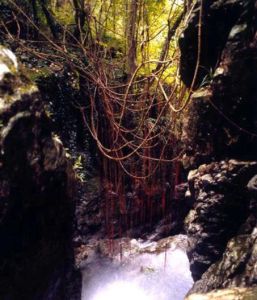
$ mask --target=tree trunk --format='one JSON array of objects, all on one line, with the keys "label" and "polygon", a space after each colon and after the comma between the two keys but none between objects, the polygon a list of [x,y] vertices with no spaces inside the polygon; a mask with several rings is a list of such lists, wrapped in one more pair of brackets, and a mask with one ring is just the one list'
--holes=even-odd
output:
[{"label": "tree trunk", "polygon": [[85,24],[86,17],[86,13],[84,0],[73,0],[73,4],[75,9],[75,19],[76,27],[73,34],[76,40],[79,41],[80,39],[82,30]]},{"label": "tree trunk", "polygon": [[129,9],[128,24],[127,28],[128,30],[127,37],[128,53],[127,57],[128,61],[128,78],[132,78],[131,77],[136,69],[137,65],[136,66],[137,49],[137,45],[136,34],[137,28],[136,26],[137,22],[137,18],[138,4],[137,0],[131,0],[130,2]]},{"label": "tree trunk", "polygon": [[172,38],[176,32],[176,31],[180,24],[184,16],[184,10],[179,16],[175,22],[173,26],[170,26],[170,20],[168,20],[168,33],[164,43],[163,46],[160,56],[159,60],[160,62],[157,66],[155,70],[155,71],[159,71],[162,65],[162,63],[161,62],[165,60],[168,54],[170,43]]},{"label": "tree trunk", "polygon": [[33,21],[36,27],[33,28],[33,38],[36,40],[38,40],[39,34],[39,23],[38,10],[36,2],[36,0],[31,0],[31,4],[33,13]]},{"label": "tree trunk", "polygon": [[40,1],[42,9],[42,10],[46,18],[47,22],[48,25],[55,40],[59,38],[58,33],[58,32],[55,19],[54,18],[50,11],[49,11],[47,7],[46,0],[42,0]]}]

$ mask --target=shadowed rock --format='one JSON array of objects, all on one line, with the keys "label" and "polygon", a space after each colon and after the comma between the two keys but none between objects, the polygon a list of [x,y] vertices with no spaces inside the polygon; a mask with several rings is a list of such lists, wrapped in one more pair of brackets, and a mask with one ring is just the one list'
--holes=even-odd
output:
[{"label": "shadowed rock", "polygon": [[201,165],[197,170],[189,172],[189,190],[195,202],[193,207],[186,219],[186,229],[189,239],[189,243],[188,252],[192,274],[195,280],[200,279],[203,273],[215,262],[221,257],[228,241],[232,237],[236,234],[240,227],[246,220],[249,215],[251,197],[248,193],[246,186],[249,180],[257,171],[257,162],[243,162],[231,160],[207,165]]},{"label": "shadowed rock", "polygon": [[[245,160],[256,160],[257,144],[256,102],[257,96],[256,82],[257,76],[256,52],[257,48],[255,33],[256,15],[255,0],[242,1],[238,0],[217,0],[213,1],[205,0],[203,4],[203,16],[202,23],[200,67],[192,98],[183,116],[182,137],[182,143],[185,148],[185,155],[183,159],[184,166],[190,169],[198,167],[200,164],[232,157]],[[180,68],[181,77],[187,86],[191,84],[197,59],[198,29],[200,1],[196,1],[195,7],[187,25],[180,40],[181,55]]]},{"label": "shadowed rock", "polygon": [[51,123],[47,117],[37,89],[23,74],[13,53],[5,48],[0,48],[0,239],[1,243],[0,252],[0,298],[4,300],[27,299],[73,299],[70,282],[72,274],[73,254],[71,246],[71,230],[73,211],[71,196],[73,181],[73,171],[69,162],[66,157],[62,143],[51,133]]}]

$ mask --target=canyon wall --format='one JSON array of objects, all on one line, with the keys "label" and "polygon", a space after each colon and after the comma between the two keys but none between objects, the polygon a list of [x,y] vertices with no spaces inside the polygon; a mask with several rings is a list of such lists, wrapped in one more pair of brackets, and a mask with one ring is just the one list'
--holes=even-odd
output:
[{"label": "canyon wall", "polygon": [[[205,0],[196,2],[192,13],[180,39],[181,57],[181,63],[180,67],[181,77],[185,84],[190,87],[195,73],[194,91],[184,116],[181,140],[185,147],[185,154],[183,158],[184,167],[190,171],[188,178],[189,188],[188,192],[195,205],[186,219],[186,230],[189,238],[188,253],[191,270],[195,283],[190,292],[205,293],[215,289],[234,287],[248,287],[256,285],[257,281],[256,264],[256,229],[256,211],[257,199],[256,194],[257,154],[257,121],[256,117],[257,103],[256,81],[257,77],[256,10],[256,1],[222,0],[211,1]],[[195,74],[198,56],[199,58],[199,68]],[[199,22],[201,18],[202,26],[199,31]]]}]

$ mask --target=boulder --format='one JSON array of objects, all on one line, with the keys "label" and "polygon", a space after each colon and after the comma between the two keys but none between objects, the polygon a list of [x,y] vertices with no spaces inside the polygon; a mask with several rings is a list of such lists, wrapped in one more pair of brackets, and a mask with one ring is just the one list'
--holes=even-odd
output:
[{"label": "boulder", "polygon": [[[191,261],[191,267],[194,271],[199,270],[199,264],[203,261],[209,261],[210,266],[203,275],[198,273],[200,280],[196,281],[189,293],[205,293],[217,289],[237,287],[251,287],[256,285],[257,281],[257,270],[256,266],[257,256],[257,209],[256,187],[254,188],[256,181],[256,175],[248,181],[247,188],[244,188],[246,178],[251,174],[249,167],[242,173],[243,167],[239,172],[241,176],[231,176],[237,177],[238,183],[233,180],[231,187],[235,188],[237,184],[242,184],[241,191],[234,189],[235,192],[240,194],[234,196],[234,201],[238,200],[242,202],[241,205],[242,209],[238,216],[233,215],[233,211],[228,211],[225,207],[229,204],[228,197],[222,199],[228,204],[223,203],[218,211],[213,210],[211,206],[207,204],[207,211],[212,209],[212,213],[218,215],[214,225],[220,230],[214,233],[211,227],[207,228],[211,224],[211,220],[196,224],[195,220],[190,226],[191,230],[196,226],[203,228],[205,232],[200,232],[201,236],[197,242],[190,244],[195,246],[191,250],[191,254],[193,258]],[[225,249],[223,251],[222,239],[214,241],[204,241],[203,236],[210,237],[216,233],[221,232],[221,229],[232,236],[225,245]],[[214,263],[207,251],[199,254],[199,249],[206,249],[207,246],[220,250],[220,258]],[[233,230],[238,228],[237,232],[233,234],[231,225],[222,227],[223,224],[220,218],[220,213],[227,210],[227,215],[233,223]],[[197,240],[196,232],[193,236],[193,241]],[[207,214],[201,214],[198,219],[205,216]],[[242,204],[249,206],[243,208]],[[245,172],[244,179],[241,177]]]},{"label": "boulder", "polygon": [[252,211],[254,211],[254,206],[247,188],[248,182],[257,171],[257,162],[249,162],[230,160],[228,161],[216,162],[206,165],[202,165],[196,170],[190,172],[188,177],[189,185],[189,191],[193,199],[194,203],[193,209],[189,212],[185,222],[186,231],[189,239],[189,243],[187,252],[189,257],[191,270],[194,280],[199,280],[208,268],[222,257],[228,241],[236,235],[241,226],[248,220],[248,224],[245,224],[245,229],[248,233],[253,230],[254,222],[252,225]]}]

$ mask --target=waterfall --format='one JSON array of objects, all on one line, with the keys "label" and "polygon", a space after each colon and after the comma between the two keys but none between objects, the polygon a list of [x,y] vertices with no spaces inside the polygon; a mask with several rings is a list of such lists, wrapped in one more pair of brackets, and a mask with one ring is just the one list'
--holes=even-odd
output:
[{"label": "waterfall", "polygon": [[[186,238],[179,234],[178,236],[166,238],[157,242],[146,242],[135,240],[130,240],[127,247],[123,250],[122,257],[117,252],[111,259],[103,255],[95,254],[88,258],[88,264],[86,261],[82,272],[83,277],[82,294],[82,300],[119,300],[117,299],[130,300],[182,300],[193,283],[190,272],[188,259],[185,252],[184,242]],[[180,245],[182,239],[183,246]]]}]

